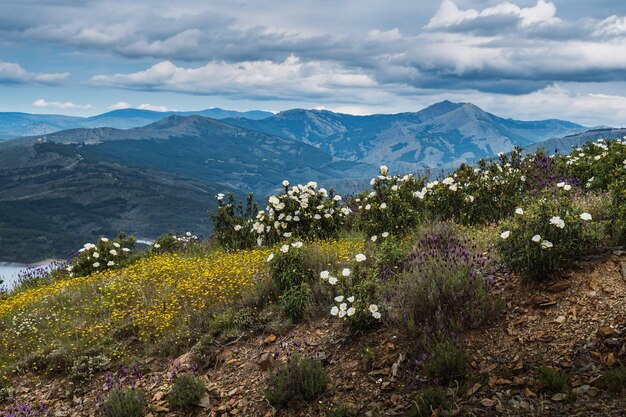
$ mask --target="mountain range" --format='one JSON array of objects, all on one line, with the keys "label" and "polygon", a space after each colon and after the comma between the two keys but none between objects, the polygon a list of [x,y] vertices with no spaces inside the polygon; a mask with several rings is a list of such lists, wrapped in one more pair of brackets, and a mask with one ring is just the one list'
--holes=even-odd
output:
[{"label": "mountain range", "polygon": [[167,112],[160,112],[142,109],[121,109],[90,117],[79,117],[45,114],[33,114],[13,112],[0,112],[0,140],[22,136],[43,135],[63,130],[78,128],[112,127],[122,129],[144,126],[148,124],[174,115],[183,116],[197,115],[217,119],[245,117],[252,120],[265,118],[273,115],[273,113],[261,111],[254,111],[242,112],[217,108],[198,111],[178,112],[171,111]]},{"label": "mountain range", "polygon": [[[497,117],[469,103],[441,102],[418,112],[389,115],[354,116],[326,111],[294,109],[275,114],[254,113],[256,120],[236,114],[218,120],[200,115],[169,115],[142,127],[122,129],[113,126],[90,128],[81,127],[0,141],[0,259],[4,261],[30,261],[48,257],[66,256],[70,250],[102,235],[110,236],[123,230],[142,238],[152,238],[171,230],[207,234],[210,230],[207,211],[215,205],[215,194],[232,192],[240,199],[248,192],[264,195],[279,188],[283,178],[295,183],[312,180],[343,193],[360,191],[382,163],[400,173],[450,168],[458,164],[509,151],[515,146],[532,146],[547,139],[586,131],[583,126],[560,120],[525,122]],[[156,112],[122,110],[95,117],[107,123],[123,119],[139,124],[143,117],[165,116]],[[73,124],[71,117],[63,123]]]}]

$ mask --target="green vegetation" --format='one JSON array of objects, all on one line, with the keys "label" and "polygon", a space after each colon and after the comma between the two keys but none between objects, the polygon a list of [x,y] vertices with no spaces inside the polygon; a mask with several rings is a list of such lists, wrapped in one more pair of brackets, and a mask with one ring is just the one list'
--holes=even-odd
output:
[{"label": "green vegetation", "polygon": [[168,403],[172,409],[179,410],[191,410],[198,406],[201,400],[205,394],[206,388],[204,381],[200,378],[190,373],[186,373],[177,377],[174,382],[172,389],[167,398]]},{"label": "green vegetation", "polygon": [[145,392],[136,388],[126,388],[114,387],[103,405],[104,415],[106,417],[144,417],[147,407]]},{"label": "green vegetation", "polygon": [[320,394],[325,391],[328,380],[326,373],[322,365],[319,361],[313,360],[305,356],[295,355],[290,357],[286,364],[274,371],[270,376],[268,380],[268,385],[264,392],[265,397],[269,402],[273,406],[280,409],[289,408],[298,408],[315,399]]},{"label": "green vegetation", "polygon": [[423,391],[415,401],[414,406],[407,412],[406,417],[429,417],[433,415],[436,409],[444,410],[448,402],[448,400],[444,391],[439,387],[432,387]]},{"label": "green vegetation", "polygon": [[569,377],[563,370],[550,367],[546,366],[542,366],[539,371],[539,381],[545,388],[547,390],[552,393],[564,393],[568,388]]},{"label": "green vegetation", "polygon": [[609,390],[615,393],[622,394],[626,388],[626,368],[623,364],[619,364],[619,365],[613,368],[607,369],[604,374],[604,379],[606,383]]}]

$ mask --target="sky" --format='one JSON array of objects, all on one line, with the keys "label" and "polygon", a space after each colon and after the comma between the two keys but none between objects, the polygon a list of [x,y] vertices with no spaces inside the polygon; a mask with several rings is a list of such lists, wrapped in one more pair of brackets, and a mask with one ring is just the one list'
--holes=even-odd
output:
[{"label": "sky", "polygon": [[276,112],[292,108],[317,108],[353,114],[413,112],[445,99],[460,102],[471,102],[499,116],[527,120],[560,118],[591,126],[605,125],[619,127],[626,125],[626,1],[615,0],[175,0],[0,0],[0,110],[87,116],[127,107],[157,110],[198,110],[213,107],[241,110],[266,110]]}]

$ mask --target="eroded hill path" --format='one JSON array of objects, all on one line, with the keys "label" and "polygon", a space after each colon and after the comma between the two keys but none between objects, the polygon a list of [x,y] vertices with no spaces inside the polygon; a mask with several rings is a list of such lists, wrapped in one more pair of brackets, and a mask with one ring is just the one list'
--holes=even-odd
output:
[{"label": "eroded hill path", "polygon": [[[618,395],[608,392],[603,376],[605,370],[624,360],[626,353],[626,255],[618,251],[597,262],[582,264],[547,283],[522,284],[515,276],[504,274],[497,278],[497,287],[508,304],[502,316],[490,326],[465,335],[465,344],[471,360],[471,372],[467,381],[448,389],[451,406],[449,410],[435,415],[518,416],[619,416],[625,415],[626,401]],[[207,393],[196,416],[240,415],[245,416],[323,416],[332,405],[344,405],[351,416],[404,415],[419,392],[430,385],[413,360],[416,354],[413,344],[404,338],[401,329],[387,326],[360,337],[349,337],[337,322],[328,317],[309,321],[282,335],[270,332],[251,334],[243,333],[232,341],[214,348],[209,366],[203,369],[194,368],[187,353],[172,361],[153,358],[141,363],[141,378],[129,370],[116,378],[123,383],[139,385],[148,393],[149,407],[148,417],[187,415],[169,411],[166,400],[172,374],[190,369],[202,375],[207,384]],[[324,360],[330,381],[326,393],[306,408],[295,411],[276,411],[265,401],[263,394],[269,369],[297,350]],[[101,415],[100,403],[107,393],[107,375],[100,375],[87,384],[72,384],[62,379],[49,379],[26,375],[15,382],[19,400],[39,398],[54,417]],[[549,393],[538,381],[539,368],[544,365],[565,369],[569,376],[569,385],[576,398],[571,395]]]}]

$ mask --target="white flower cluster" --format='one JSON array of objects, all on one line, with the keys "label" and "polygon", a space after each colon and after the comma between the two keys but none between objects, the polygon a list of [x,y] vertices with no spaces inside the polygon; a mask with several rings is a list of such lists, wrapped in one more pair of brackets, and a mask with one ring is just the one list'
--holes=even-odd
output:
[{"label": "white flower cluster", "polygon": [[312,181],[304,185],[299,184],[290,188],[290,182],[286,180],[282,183],[286,190],[281,194],[273,195],[268,198],[268,204],[265,209],[258,212],[255,219],[248,220],[247,224],[239,224],[234,226],[234,230],[238,232],[244,229],[254,234],[258,245],[269,244],[294,236],[304,235],[311,230],[329,230],[342,224],[345,217],[352,213],[348,207],[342,204],[342,197],[338,195],[332,195],[324,188],[318,188],[318,184]]}]

